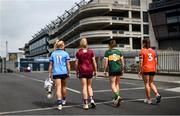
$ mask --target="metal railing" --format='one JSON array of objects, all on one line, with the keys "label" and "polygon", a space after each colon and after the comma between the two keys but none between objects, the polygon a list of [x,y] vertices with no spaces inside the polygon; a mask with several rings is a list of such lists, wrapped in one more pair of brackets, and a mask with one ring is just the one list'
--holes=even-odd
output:
[{"label": "metal railing", "polygon": [[[172,74],[176,73],[180,74],[180,51],[164,51],[158,50],[157,53],[157,72],[161,72],[174,73]],[[139,65],[138,56],[139,50],[129,51],[121,50],[123,57],[124,55],[125,64],[125,68],[126,72],[138,72],[139,70]],[[103,59],[105,51],[109,48],[105,48],[103,49],[95,49],[93,50],[97,58],[98,70],[102,70],[103,66]],[[70,56],[74,58],[76,53],[77,49],[66,49]],[[118,47],[117,49],[119,49]]]}]

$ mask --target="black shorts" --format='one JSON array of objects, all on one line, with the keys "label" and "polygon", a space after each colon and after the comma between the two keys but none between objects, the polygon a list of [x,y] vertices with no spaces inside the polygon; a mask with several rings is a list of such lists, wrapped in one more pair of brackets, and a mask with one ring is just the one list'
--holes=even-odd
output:
[{"label": "black shorts", "polygon": [[80,75],[77,77],[81,78],[85,78],[90,79],[94,76],[91,74],[79,74]]},{"label": "black shorts", "polygon": [[119,71],[120,72],[109,72],[109,76],[122,76],[123,74],[123,73]]},{"label": "black shorts", "polygon": [[60,79],[65,80],[66,79],[68,75],[67,74],[64,74],[60,75],[53,75],[53,79]]},{"label": "black shorts", "polygon": [[143,75],[148,76],[146,75],[153,76],[155,75],[155,72],[143,72]]}]

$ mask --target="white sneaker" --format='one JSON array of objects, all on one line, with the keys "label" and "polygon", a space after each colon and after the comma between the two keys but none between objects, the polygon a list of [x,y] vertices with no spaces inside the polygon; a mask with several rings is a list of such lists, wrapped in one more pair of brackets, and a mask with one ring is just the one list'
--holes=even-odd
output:
[{"label": "white sneaker", "polygon": [[88,110],[89,108],[88,104],[83,104],[83,109]]},{"label": "white sneaker", "polygon": [[66,100],[62,100],[62,105],[66,105]]},{"label": "white sneaker", "polygon": [[58,110],[62,110],[62,105],[58,105],[58,109],[57,107]]},{"label": "white sneaker", "polygon": [[145,99],[144,102],[144,103],[148,104],[152,104],[152,100]]}]

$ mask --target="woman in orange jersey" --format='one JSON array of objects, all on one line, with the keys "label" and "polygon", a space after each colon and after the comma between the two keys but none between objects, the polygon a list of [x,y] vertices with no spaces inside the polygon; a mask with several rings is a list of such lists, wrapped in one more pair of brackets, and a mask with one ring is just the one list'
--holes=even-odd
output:
[{"label": "woman in orange jersey", "polygon": [[152,99],[150,94],[151,92],[151,88],[156,96],[156,103],[159,103],[161,101],[161,97],[159,93],[158,92],[157,88],[153,82],[155,73],[156,71],[156,63],[157,65],[156,52],[151,48],[150,47],[150,40],[148,39],[144,39],[143,42],[143,47],[139,53],[140,61],[140,69],[139,73],[140,77],[142,77],[144,82],[146,95],[147,99],[146,98],[145,103],[152,104]]}]

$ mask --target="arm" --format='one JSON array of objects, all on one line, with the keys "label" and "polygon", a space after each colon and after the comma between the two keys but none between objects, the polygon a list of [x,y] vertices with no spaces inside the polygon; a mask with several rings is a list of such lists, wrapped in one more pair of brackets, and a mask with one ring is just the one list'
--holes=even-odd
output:
[{"label": "arm", "polygon": [[138,74],[141,79],[142,77],[142,73],[143,61],[143,57],[141,53],[139,56],[139,73]]},{"label": "arm", "polygon": [[124,69],[125,65],[123,55],[120,59],[122,66],[122,71],[124,74]]},{"label": "arm", "polygon": [[67,64],[67,69],[69,75],[70,73],[71,68],[70,65],[70,61],[68,59]]},{"label": "arm", "polygon": [[96,61],[94,56],[92,59],[94,68],[94,73],[96,77],[97,75],[97,66]]},{"label": "arm", "polygon": [[67,67],[67,74],[69,78],[70,73],[70,69],[71,71],[70,66],[70,60],[67,60],[67,65],[66,63]]},{"label": "arm", "polygon": [[104,60],[104,75],[107,76],[107,72],[105,71],[107,71],[108,63],[108,58],[105,57]]},{"label": "arm", "polygon": [[52,78],[52,64],[53,64],[50,60],[49,65],[49,69],[48,70],[49,74],[49,78]]},{"label": "arm", "polygon": [[76,77],[78,77],[78,72],[79,74],[78,67],[78,60],[76,58],[75,65]]}]

